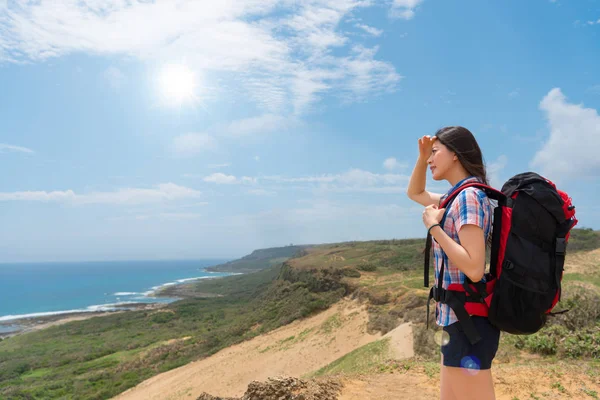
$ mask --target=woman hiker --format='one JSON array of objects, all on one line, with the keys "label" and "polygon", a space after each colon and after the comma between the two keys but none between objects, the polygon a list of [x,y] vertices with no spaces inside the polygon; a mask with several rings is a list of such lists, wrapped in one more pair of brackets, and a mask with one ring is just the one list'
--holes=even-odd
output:
[{"label": "woman hiker", "polygon": [[[480,148],[472,133],[466,128],[457,126],[440,129],[433,137],[424,136],[418,140],[419,156],[410,180],[407,192],[409,198],[425,207],[422,218],[425,228],[432,234],[435,263],[435,285],[442,279],[442,287],[446,288],[452,283],[463,283],[468,277],[473,283],[483,280],[486,260],[486,243],[491,232],[492,208],[488,197],[482,190],[475,188],[465,188],[451,204],[442,225],[442,218],[446,210],[438,207],[442,201],[458,187],[473,182],[488,184],[485,166]],[[472,346],[462,329],[453,310],[446,304],[437,302],[436,307],[436,323],[444,330],[441,348],[441,364],[440,383],[442,400],[491,400],[495,398],[491,369],[491,364],[498,348],[500,333],[485,317],[470,316],[482,339]],[[431,171],[434,181],[448,180],[452,188],[444,195],[425,191],[427,166]],[[439,276],[443,261],[445,266],[444,276]]]}]

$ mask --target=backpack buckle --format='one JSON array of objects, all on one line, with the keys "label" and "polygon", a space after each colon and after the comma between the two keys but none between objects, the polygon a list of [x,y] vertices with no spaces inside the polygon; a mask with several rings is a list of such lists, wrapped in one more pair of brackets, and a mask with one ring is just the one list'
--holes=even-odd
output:
[{"label": "backpack buckle", "polygon": [[560,238],[556,238],[555,253],[560,256],[565,256],[566,252],[567,243],[565,238],[558,237]]}]

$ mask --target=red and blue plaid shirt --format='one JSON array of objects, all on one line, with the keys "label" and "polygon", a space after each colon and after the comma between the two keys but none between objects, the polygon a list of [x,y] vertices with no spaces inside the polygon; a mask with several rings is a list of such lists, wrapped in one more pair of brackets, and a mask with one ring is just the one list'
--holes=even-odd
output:
[{"label": "red and blue plaid shirt", "polygon": [[[491,230],[492,214],[492,207],[488,197],[482,190],[475,188],[467,188],[459,193],[446,212],[446,218],[442,227],[445,233],[460,244],[458,233],[463,225],[470,224],[478,226],[483,229],[486,242]],[[435,260],[435,284],[437,288],[440,277],[440,270],[444,259],[444,273],[442,287],[446,289],[452,283],[463,283],[466,279],[466,275],[457,268],[448,258],[438,243],[433,239],[433,249]],[[436,321],[439,326],[449,326],[458,320],[454,312],[447,304],[436,303]],[[481,182],[477,177],[469,177],[458,183],[440,199],[440,204],[451,193],[459,187],[468,183]],[[481,266],[485,270],[485,265]]]}]

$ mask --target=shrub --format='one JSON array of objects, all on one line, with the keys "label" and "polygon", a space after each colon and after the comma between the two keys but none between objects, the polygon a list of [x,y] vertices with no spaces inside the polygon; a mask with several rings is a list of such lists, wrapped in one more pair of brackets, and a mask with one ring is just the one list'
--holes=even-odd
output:
[{"label": "shrub", "polygon": [[564,341],[561,346],[560,353],[572,358],[589,357],[597,359],[600,358],[600,324],[598,326],[571,333]]},{"label": "shrub", "polygon": [[360,272],[357,270],[353,268],[346,268],[342,270],[342,274],[347,277],[356,278],[360,278],[361,276]]},{"label": "shrub", "polygon": [[600,295],[594,291],[580,287],[570,287],[566,298],[562,300],[560,304],[561,308],[569,311],[556,317],[555,320],[551,320],[551,324],[560,324],[573,331],[592,325],[600,320]]},{"label": "shrub", "polygon": [[600,232],[595,231],[590,228],[583,228],[579,229],[573,229],[570,234],[570,237],[568,246],[570,251],[579,251],[592,250],[600,248]]},{"label": "shrub", "polygon": [[372,272],[377,270],[377,265],[370,263],[364,263],[357,266],[358,270],[364,271],[367,272]]},{"label": "shrub", "polygon": [[166,323],[174,319],[174,313],[168,312],[160,312],[155,314],[151,317],[152,322],[161,324]]},{"label": "shrub", "polygon": [[436,360],[439,358],[440,350],[440,344],[436,343],[435,338],[435,333],[441,329],[439,328],[431,328],[427,329],[425,324],[413,324],[413,336],[414,350],[415,354],[420,356],[428,360]]},{"label": "shrub", "polygon": [[397,327],[399,322],[397,317],[394,316],[385,310],[373,307],[369,307],[369,321],[367,327],[367,331],[370,333],[381,332],[382,334],[386,334]]}]

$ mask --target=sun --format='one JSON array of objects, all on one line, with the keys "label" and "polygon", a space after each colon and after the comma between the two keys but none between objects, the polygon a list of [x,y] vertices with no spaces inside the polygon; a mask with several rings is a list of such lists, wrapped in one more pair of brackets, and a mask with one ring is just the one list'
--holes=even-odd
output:
[{"label": "sun", "polygon": [[179,105],[193,101],[196,97],[197,81],[196,75],[194,73],[190,68],[183,64],[168,64],[163,67],[160,73],[160,87],[165,100],[168,104]]}]

